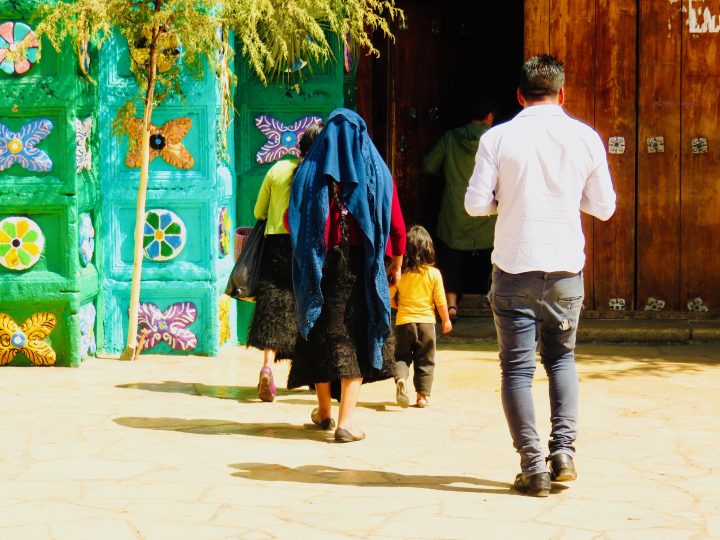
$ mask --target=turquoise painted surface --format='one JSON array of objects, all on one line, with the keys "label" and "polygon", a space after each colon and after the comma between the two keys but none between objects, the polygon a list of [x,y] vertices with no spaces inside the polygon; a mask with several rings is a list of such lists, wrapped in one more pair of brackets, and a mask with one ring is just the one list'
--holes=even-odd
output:
[{"label": "turquoise painted surface", "polygon": [[[76,171],[76,119],[92,118],[95,123],[96,88],[80,75],[75,58],[68,46],[58,54],[45,42],[43,58],[26,73],[9,75],[0,71],[0,120],[10,131],[17,132],[30,122],[40,119],[49,119],[54,124],[50,133],[35,145],[52,160],[52,169],[46,172],[33,172],[16,163],[0,173],[0,219],[23,216],[37,223],[46,239],[39,261],[30,268],[19,271],[0,265],[0,312],[9,316],[19,324],[35,313],[52,313],[57,319],[57,324],[47,339],[57,354],[56,365],[77,366],[82,361],[81,346],[82,337],[77,315],[82,306],[96,303],[102,269],[98,265],[97,252],[87,266],[81,264],[79,249],[79,215],[85,211],[90,214],[97,229],[101,217],[98,198],[97,158],[91,159],[89,170]],[[33,26],[24,15],[0,4],[0,23],[21,22]],[[97,157],[97,136],[93,132],[88,142],[91,152]],[[20,353],[11,365],[26,365],[31,363]],[[102,340],[102,327],[96,324],[92,331],[96,339]]]},{"label": "turquoise painted surface", "polygon": [[[193,157],[194,163],[191,169],[180,169],[158,157],[151,164],[146,209],[170,210],[183,222],[186,233],[185,245],[171,260],[157,261],[144,258],[140,303],[154,303],[162,312],[181,302],[193,302],[198,316],[186,328],[197,337],[197,346],[189,350],[174,350],[164,341],[147,352],[216,355],[221,347],[219,311],[221,295],[233,264],[232,255],[222,253],[219,236],[219,219],[221,208],[229,208],[230,227],[234,229],[235,185],[232,138],[230,132],[231,160],[225,163],[217,154],[217,117],[220,104],[215,76],[208,72],[203,80],[196,80],[185,73],[181,81],[184,97],[172,96],[154,112],[153,123],[159,127],[174,119],[189,118],[193,123],[182,142]],[[136,95],[137,88],[129,68],[128,44],[124,38],[118,37],[101,52],[100,99],[100,129],[103,134],[100,152],[103,173],[101,180],[103,223],[101,234],[105,272],[103,283],[103,301],[105,328],[105,349],[115,354],[124,348],[127,331],[130,285],[132,272],[136,198],[140,170],[126,165],[129,141],[110,135],[112,122],[126,101]],[[232,308],[228,319],[236,319]]]}]

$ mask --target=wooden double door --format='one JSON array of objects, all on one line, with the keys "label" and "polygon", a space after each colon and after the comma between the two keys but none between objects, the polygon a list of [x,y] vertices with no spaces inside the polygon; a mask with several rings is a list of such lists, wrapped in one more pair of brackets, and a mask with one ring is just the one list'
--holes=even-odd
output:
[{"label": "wooden double door", "polygon": [[516,73],[524,58],[547,51],[566,62],[567,112],[593,126],[605,140],[618,201],[617,213],[606,223],[585,216],[583,224],[587,241],[586,307],[606,311],[611,299],[623,299],[628,309],[643,310],[649,297],[665,301],[665,311],[688,311],[687,302],[698,297],[713,311],[720,306],[720,67],[720,0],[682,0],[675,2],[653,2],[638,0],[519,0],[500,3],[476,2],[474,7],[459,9],[459,4],[424,1],[397,2],[407,13],[406,24],[396,30],[396,42],[386,48],[384,60],[360,64],[360,109],[368,118],[374,137],[390,162],[408,219],[434,228],[442,185],[441,179],[422,176],[421,159],[447,129],[466,123],[462,109],[463,97],[469,91],[492,92],[500,99],[499,122],[510,117],[518,111],[515,101]]}]

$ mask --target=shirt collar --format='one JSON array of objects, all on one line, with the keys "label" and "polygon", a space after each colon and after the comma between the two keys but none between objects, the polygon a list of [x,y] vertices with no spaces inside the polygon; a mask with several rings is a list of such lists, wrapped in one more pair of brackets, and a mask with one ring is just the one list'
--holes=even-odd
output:
[{"label": "shirt collar", "polygon": [[518,117],[533,116],[566,116],[566,114],[562,107],[562,106],[554,104],[539,104],[537,105],[532,105],[525,108],[517,115]]}]

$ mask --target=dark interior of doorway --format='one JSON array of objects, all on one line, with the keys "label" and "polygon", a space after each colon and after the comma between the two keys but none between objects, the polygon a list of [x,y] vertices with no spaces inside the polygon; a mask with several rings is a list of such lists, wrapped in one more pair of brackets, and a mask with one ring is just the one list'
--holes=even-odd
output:
[{"label": "dark interior of doorway", "polygon": [[523,0],[458,2],[426,0],[396,0],[396,5],[405,11],[405,23],[394,26],[395,42],[384,40],[378,43],[382,55],[377,59],[361,61],[358,66],[358,110],[366,119],[373,139],[391,168],[397,186],[406,221],[423,225],[434,235],[443,188],[444,178],[422,175],[422,160],[447,130],[470,122],[467,112],[469,101],[482,94],[492,97],[497,105],[496,124],[510,119],[520,110],[516,97],[519,69],[523,62]]}]

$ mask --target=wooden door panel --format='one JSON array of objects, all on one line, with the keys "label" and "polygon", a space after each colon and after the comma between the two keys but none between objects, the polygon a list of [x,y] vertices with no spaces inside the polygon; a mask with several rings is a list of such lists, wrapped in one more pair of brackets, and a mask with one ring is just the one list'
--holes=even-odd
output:
[{"label": "wooden door panel", "polygon": [[607,309],[610,298],[623,298],[630,309],[634,304],[635,260],[634,256],[635,228],[636,117],[635,113],[636,79],[633,75],[636,70],[636,50],[637,0],[596,0],[597,18],[595,68],[595,127],[605,142],[612,136],[622,136],[625,140],[625,153],[609,155],[610,170],[617,195],[617,209],[614,216],[607,222],[593,220],[593,259],[595,307],[599,310]]},{"label": "wooden door panel", "polygon": [[[637,308],[642,309],[650,296],[665,301],[667,310],[681,309],[680,288],[680,146],[681,123],[680,112],[681,90],[680,54],[681,34],[683,23],[682,6],[677,3],[663,2],[640,2],[638,96],[639,141],[637,191]],[[647,140],[663,136],[664,152],[648,152]]]},{"label": "wooden door panel", "polygon": [[[594,61],[596,16],[595,0],[552,0],[550,5],[549,30],[549,52],[564,62],[566,67],[566,100],[565,107],[569,114],[593,126],[595,106],[595,65]],[[583,214],[583,228],[586,240],[585,291],[585,308],[595,309],[594,284],[595,277],[593,260],[594,250],[593,218]]]},{"label": "wooden door panel", "polygon": [[[681,204],[680,261],[681,275],[680,300],[682,304],[695,297],[700,297],[713,309],[720,305],[720,217],[720,183],[718,179],[720,160],[720,134],[717,126],[720,121],[720,102],[717,90],[720,86],[720,33],[691,32],[692,20],[682,26],[682,109],[681,162]],[[706,10],[715,16],[720,15],[720,0],[704,2],[698,9]],[[707,152],[693,153],[693,139],[705,139]]]}]

